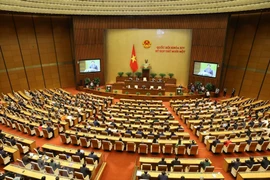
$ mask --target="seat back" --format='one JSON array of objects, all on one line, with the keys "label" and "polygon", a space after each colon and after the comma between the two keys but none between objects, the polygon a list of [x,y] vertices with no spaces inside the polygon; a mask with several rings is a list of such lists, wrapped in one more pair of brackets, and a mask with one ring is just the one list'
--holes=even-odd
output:
[{"label": "seat back", "polygon": [[115,144],[115,150],[119,151],[123,151],[124,143],[121,141],[116,141]]},{"label": "seat back", "polygon": [[54,154],[51,152],[46,152],[46,155],[49,157],[54,158]]},{"label": "seat back", "polygon": [[198,152],[198,145],[192,145],[190,151],[190,155],[196,155]]},{"label": "seat back", "polygon": [[142,164],[141,166],[141,170],[145,170],[150,171],[152,170],[152,165],[150,164]]},{"label": "seat back", "polygon": [[252,151],[252,152],[256,151],[256,149],[258,142],[251,142],[251,145],[250,143],[248,151]]},{"label": "seat back", "polygon": [[236,145],[235,143],[232,143],[228,145],[227,150],[228,153],[233,153]]},{"label": "seat back", "polygon": [[269,144],[269,141],[264,141],[261,147],[261,151],[266,151]]},{"label": "seat back", "polygon": [[77,145],[78,144],[78,140],[76,136],[74,135],[70,135],[71,141],[71,142],[73,145]]},{"label": "seat back", "polygon": [[237,172],[243,172],[247,170],[247,166],[239,166]]},{"label": "seat back", "polygon": [[199,168],[198,165],[190,165],[188,171],[189,172],[198,172]]},{"label": "seat back", "polygon": [[45,164],[44,168],[45,166],[45,172],[49,174],[54,174],[53,168],[50,166],[46,166]]},{"label": "seat back", "polygon": [[32,132],[29,126],[27,126],[26,129],[28,134],[31,135],[32,135]]},{"label": "seat back", "polygon": [[186,146],[184,145],[178,145],[180,146],[176,147],[176,151],[175,154],[178,155],[184,155],[186,150]]},{"label": "seat back", "polygon": [[165,144],[165,146],[164,153],[171,154],[172,152],[172,148],[173,148],[172,144]]},{"label": "seat back", "polygon": [[92,139],[91,141],[93,149],[94,148],[99,149],[100,147],[99,148],[99,143],[97,139]]},{"label": "seat back", "polygon": [[38,128],[36,127],[34,127],[35,133],[37,136],[41,136],[41,134]]},{"label": "seat back", "polygon": [[74,174],[75,179],[84,180],[84,175],[82,173],[78,172],[75,171]]},{"label": "seat back", "polygon": [[23,124],[19,124],[19,127],[21,132],[25,132],[25,128],[24,128]]},{"label": "seat back", "polygon": [[142,153],[147,154],[148,152],[148,146],[145,144],[140,144],[139,147],[139,152]]},{"label": "seat back", "polygon": [[242,142],[239,144],[238,151],[239,152],[245,152],[245,147],[246,149],[247,142]]},{"label": "seat back", "polygon": [[67,143],[67,140],[65,134],[60,134],[60,139],[62,143]]},{"label": "seat back", "polygon": [[86,164],[90,164],[94,165],[95,163],[94,164],[94,159],[89,157],[85,157]]},{"label": "seat back", "polygon": [[127,151],[130,152],[135,152],[136,148],[135,150],[136,144],[133,142],[127,142]]},{"label": "seat back", "polygon": [[222,143],[218,143],[216,146],[214,153],[222,153],[223,145]]},{"label": "seat back", "polygon": [[21,154],[22,152],[23,154],[23,147],[21,143],[16,143],[16,145],[18,148]]},{"label": "seat back", "polygon": [[81,146],[86,147],[88,147],[88,142],[86,138],[84,137],[80,137]]},{"label": "seat back", "polygon": [[43,129],[42,132],[43,132],[43,136],[46,138],[49,138],[49,134],[47,130],[48,129]]},{"label": "seat back", "polygon": [[80,156],[74,155],[71,156],[73,161],[76,162],[81,162]]},{"label": "seat back", "polygon": [[103,141],[102,143],[103,147],[103,151],[104,150],[110,151],[111,150],[111,146],[109,145],[111,145],[110,141]]},{"label": "seat back", "polygon": [[5,180],[13,180],[13,177],[5,176]]},{"label": "seat back", "polygon": [[38,164],[39,163],[33,162],[31,162],[32,168],[33,170],[40,171],[41,170]]},{"label": "seat back", "polygon": [[250,171],[258,171],[261,165],[259,164],[253,164],[253,165],[250,169]]},{"label": "seat back", "polygon": [[68,171],[64,169],[59,169],[59,175],[65,177],[69,177]]},{"label": "seat back", "polygon": [[206,166],[205,168],[205,172],[213,172],[214,170],[214,166]]},{"label": "seat back", "polygon": [[59,159],[66,160],[68,160],[67,156],[64,154],[59,154],[58,157],[59,155]]},{"label": "seat back", "polygon": [[25,168],[25,165],[23,161],[19,159],[17,159],[17,161],[19,165],[20,166]]},{"label": "seat back", "polygon": [[167,171],[167,165],[158,165],[157,170],[160,171]]},{"label": "seat back", "polygon": [[160,145],[157,143],[153,143],[151,146],[151,153],[159,153],[160,151]]},{"label": "seat back", "polygon": [[183,165],[174,165],[172,168],[173,171],[176,172],[182,172],[183,170]]}]

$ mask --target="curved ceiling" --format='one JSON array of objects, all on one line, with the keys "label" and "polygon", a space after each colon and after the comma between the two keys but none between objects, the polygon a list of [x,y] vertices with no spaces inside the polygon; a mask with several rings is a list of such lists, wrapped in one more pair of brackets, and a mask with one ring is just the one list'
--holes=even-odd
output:
[{"label": "curved ceiling", "polygon": [[199,14],[214,13],[233,12],[253,10],[264,9],[270,8],[270,0],[0,0],[0,10],[16,12],[41,13],[46,14],[53,14],[76,15],[166,15],[189,14]]}]

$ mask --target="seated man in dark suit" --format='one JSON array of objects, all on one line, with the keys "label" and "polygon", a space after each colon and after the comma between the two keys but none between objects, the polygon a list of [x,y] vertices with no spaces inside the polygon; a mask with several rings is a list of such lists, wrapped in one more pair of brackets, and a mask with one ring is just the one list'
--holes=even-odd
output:
[{"label": "seated man in dark suit", "polygon": [[165,171],[161,171],[163,172],[158,176],[158,180],[168,180],[168,176],[166,175]]},{"label": "seated man in dark suit", "polygon": [[25,165],[26,165],[32,161],[29,159],[30,155],[29,153],[27,154],[24,156],[23,156],[22,160]]},{"label": "seated man in dark suit", "polygon": [[60,168],[60,163],[56,164],[58,163],[55,163],[53,159],[51,159],[49,165],[50,166],[51,166],[54,171],[59,168]]},{"label": "seated man in dark suit", "polygon": [[252,141],[252,137],[249,137],[248,141],[247,139],[246,141],[248,145],[250,145]]},{"label": "seated man in dark suit", "polygon": [[262,145],[263,144],[265,140],[264,137],[260,137],[262,138],[258,141],[258,144]]},{"label": "seated man in dark suit", "polygon": [[158,165],[167,165],[167,164],[164,157],[163,158],[162,156],[161,161],[158,162]]},{"label": "seated man in dark suit", "polygon": [[265,169],[267,169],[270,163],[267,157],[263,157],[263,160],[261,162],[261,166]]},{"label": "seated man in dark suit", "polygon": [[241,163],[239,158],[236,158],[236,161],[232,161],[232,169],[233,167],[236,171],[238,168],[241,164]]},{"label": "seated man in dark suit", "polygon": [[254,157],[252,156],[248,159],[250,160],[246,160],[245,162],[248,168],[251,168],[255,162]]},{"label": "seated man in dark suit", "polygon": [[172,166],[179,165],[181,165],[180,159],[179,161],[177,155],[175,158],[171,163]]},{"label": "seated man in dark suit", "polygon": [[2,129],[0,129],[0,139],[4,139],[5,138],[5,134],[2,133]]},{"label": "seated man in dark suit", "polygon": [[217,144],[221,142],[220,141],[217,137],[213,142],[212,144],[215,148]]},{"label": "seated man in dark suit", "polygon": [[9,141],[11,141],[9,142],[13,145],[11,146],[15,146],[17,142],[16,141],[14,137],[12,136]]},{"label": "seated man in dark suit", "polygon": [[189,150],[192,146],[196,145],[195,141],[193,139],[190,145],[189,143],[188,149],[189,147]]},{"label": "seated man in dark suit", "polygon": [[84,156],[84,152],[83,154],[79,148],[76,153],[76,155],[80,157],[80,159],[83,159],[85,155]]},{"label": "seated man in dark suit", "polygon": [[94,159],[92,160],[99,162],[99,160],[98,156],[94,154],[94,151],[93,151],[87,156]]},{"label": "seated man in dark suit", "polygon": [[90,178],[91,174],[91,170],[90,172],[89,168],[86,167],[86,163],[85,165],[84,163],[82,167],[80,167],[80,171],[83,175],[85,178],[88,174]]},{"label": "seated man in dark suit", "polygon": [[211,164],[207,158],[206,157],[205,161],[200,162],[201,167],[205,170],[205,169],[207,166],[211,166]]},{"label": "seated man in dark suit", "polygon": [[48,125],[47,129],[48,133],[52,133],[54,137],[54,133],[53,128],[52,128]]},{"label": "seated man in dark suit", "polygon": [[149,180],[151,177],[148,173],[147,171],[143,171],[145,172],[141,175],[140,179],[145,179]]}]

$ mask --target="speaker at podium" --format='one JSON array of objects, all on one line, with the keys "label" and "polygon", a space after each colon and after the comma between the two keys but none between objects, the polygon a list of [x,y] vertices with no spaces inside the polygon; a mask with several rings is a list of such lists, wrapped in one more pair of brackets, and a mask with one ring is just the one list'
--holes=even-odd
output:
[{"label": "speaker at podium", "polygon": [[106,85],[106,92],[112,92],[112,85]]},{"label": "speaker at podium", "polygon": [[183,93],[183,92],[182,88],[176,88],[176,95],[182,95]]}]

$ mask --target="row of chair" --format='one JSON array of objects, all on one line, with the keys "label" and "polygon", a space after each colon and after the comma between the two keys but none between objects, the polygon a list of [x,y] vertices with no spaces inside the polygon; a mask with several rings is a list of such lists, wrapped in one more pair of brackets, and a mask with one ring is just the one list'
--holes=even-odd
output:
[{"label": "row of chair", "polygon": [[231,170],[231,174],[235,177],[236,177],[238,172],[252,172],[252,171],[254,172],[259,171],[263,173],[263,171],[269,171],[270,169],[270,164],[265,170],[263,167],[262,168],[260,164],[255,164],[250,168],[249,168],[246,166],[239,166],[238,169],[232,168]]},{"label": "row of chair", "polygon": [[247,152],[263,151],[267,151],[269,148],[269,141],[264,141],[262,145],[258,144],[258,142],[252,142],[249,144],[246,143],[248,142],[240,142],[239,146],[234,143],[232,143],[227,146],[226,147],[223,143],[219,143],[215,146],[212,146],[211,149],[212,152],[215,153],[223,153],[221,152],[229,153],[238,152],[242,152],[249,151]]},{"label": "row of chair", "polygon": [[[73,144],[78,145],[85,147],[91,147],[96,149],[100,149],[101,148],[106,151],[111,151],[114,147],[114,150],[119,151],[123,151],[125,150],[129,152],[136,152],[137,148],[137,146],[135,142],[128,142],[125,146],[125,143],[121,141],[115,141],[114,146],[111,141],[103,140],[103,141],[96,139],[92,139],[91,141],[87,140],[88,139],[84,137],[80,137],[78,141],[76,135],[69,135],[71,136],[67,138],[65,134],[60,134],[61,140],[62,143],[69,144],[72,140],[73,138]],[[174,148],[175,147],[171,144],[166,144],[161,148],[160,144],[156,143],[153,143],[150,147],[150,152],[153,153],[160,153],[162,149],[162,153],[167,154],[172,154],[183,155],[187,153],[189,155],[194,155],[198,154],[198,145],[194,145],[190,148],[186,148],[186,146],[184,145],[180,145]],[[139,144],[138,149],[138,153],[143,154],[148,154],[148,145],[146,144]]]}]

